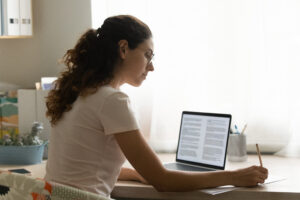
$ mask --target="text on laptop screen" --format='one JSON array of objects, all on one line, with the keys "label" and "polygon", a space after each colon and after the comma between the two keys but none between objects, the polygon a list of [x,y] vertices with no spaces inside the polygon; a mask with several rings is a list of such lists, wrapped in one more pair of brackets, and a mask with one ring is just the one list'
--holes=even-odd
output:
[{"label": "text on laptop screen", "polygon": [[178,147],[177,158],[181,160],[189,161],[199,163],[218,166],[223,167],[226,151],[227,139],[228,135],[230,119],[225,117],[207,116],[188,114],[184,114],[182,117],[180,136]]}]

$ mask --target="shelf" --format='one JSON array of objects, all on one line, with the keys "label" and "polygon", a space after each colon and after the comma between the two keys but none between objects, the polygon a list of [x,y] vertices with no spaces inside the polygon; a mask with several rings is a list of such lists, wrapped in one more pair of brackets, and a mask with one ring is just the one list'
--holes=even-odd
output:
[{"label": "shelf", "polygon": [[32,38],[32,0],[0,0],[1,15],[0,18],[0,32],[3,34],[0,34],[0,39],[13,39],[28,38]]},{"label": "shelf", "polygon": [[0,39],[19,39],[30,38],[34,37],[31,35],[29,36],[0,36]]}]

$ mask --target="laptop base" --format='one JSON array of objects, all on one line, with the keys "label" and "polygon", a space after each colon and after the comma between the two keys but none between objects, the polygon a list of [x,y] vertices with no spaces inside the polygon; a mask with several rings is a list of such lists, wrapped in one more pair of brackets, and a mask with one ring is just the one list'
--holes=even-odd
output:
[{"label": "laptop base", "polygon": [[211,169],[199,167],[189,165],[178,163],[167,163],[163,165],[166,166],[164,167],[171,170],[186,171],[216,171],[213,169]]}]

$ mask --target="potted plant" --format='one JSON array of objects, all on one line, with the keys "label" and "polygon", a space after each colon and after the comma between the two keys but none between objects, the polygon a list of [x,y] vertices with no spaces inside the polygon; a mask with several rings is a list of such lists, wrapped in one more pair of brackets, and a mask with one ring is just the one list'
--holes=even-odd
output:
[{"label": "potted plant", "polygon": [[23,135],[17,134],[13,131],[9,134],[5,134],[0,140],[0,164],[16,164],[20,165],[33,164],[39,163],[42,161],[44,149],[45,145],[49,142],[45,141],[45,142],[39,139],[39,135],[43,128],[42,123],[34,122],[30,133]]}]

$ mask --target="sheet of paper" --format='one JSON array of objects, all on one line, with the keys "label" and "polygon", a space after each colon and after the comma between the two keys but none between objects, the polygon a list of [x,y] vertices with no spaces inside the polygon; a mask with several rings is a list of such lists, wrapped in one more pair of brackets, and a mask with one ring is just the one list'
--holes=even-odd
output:
[{"label": "sheet of paper", "polygon": [[268,184],[276,182],[285,180],[287,178],[284,177],[272,175],[273,176],[270,176],[266,179],[264,184],[260,184],[263,185]]},{"label": "sheet of paper", "polygon": [[220,187],[208,189],[204,189],[200,191],[211,195],[215,195],[223,193],[232,191],[237,189],[240,187],[228,186],[222,186]]},{"label": "sheet of paper", "polygon": [[[203,189],[199,191],[212,195],[215,195],[223,193],[232,191],[237,189],[241,187],[227,186],[222,186],[220,187],[207,189]],[[268,179],[265,180],[265,183],[261,184],[258,185],[263,185],[270,184],[275,182],[282,181],[286,179],[285,177],[275,176],[269,176]]]}]

